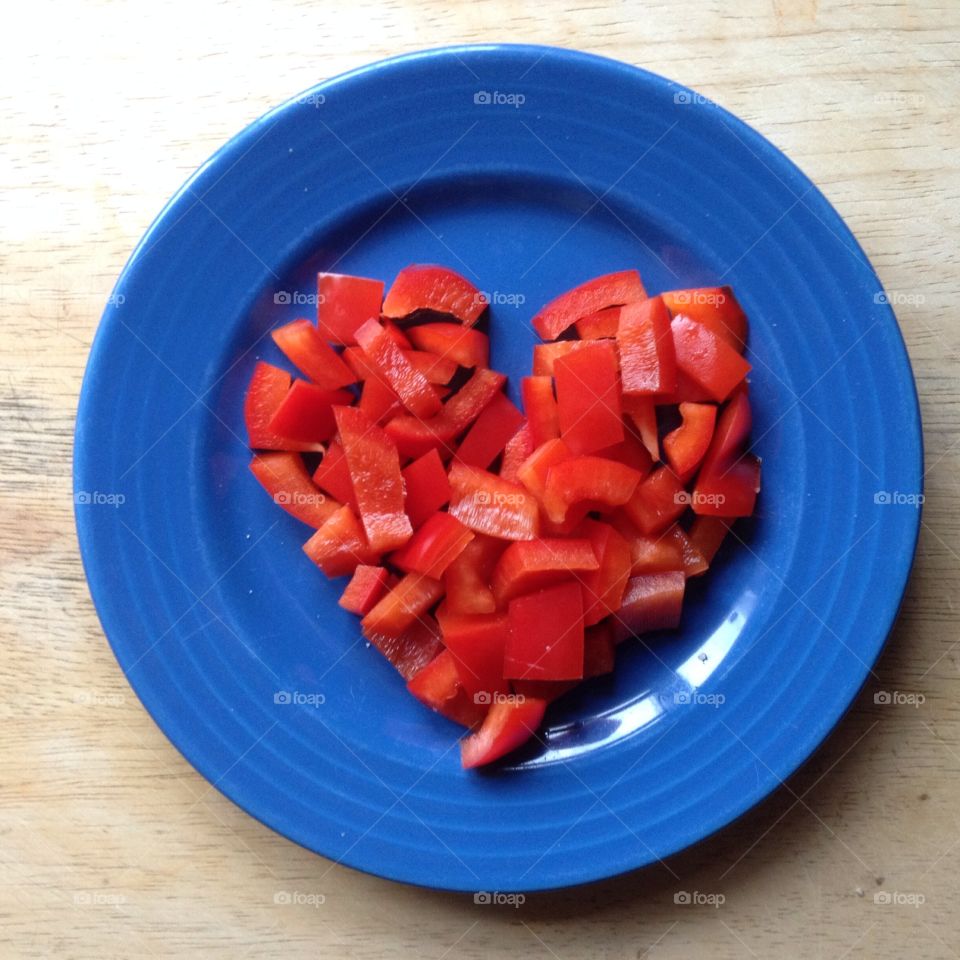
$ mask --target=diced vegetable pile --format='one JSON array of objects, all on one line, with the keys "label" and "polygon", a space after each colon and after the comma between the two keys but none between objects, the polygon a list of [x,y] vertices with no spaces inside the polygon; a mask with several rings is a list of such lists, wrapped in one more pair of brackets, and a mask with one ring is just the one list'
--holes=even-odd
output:
[{"label": "diced vegetable pile", "polygon": [[419,701],[472,731],[462,742],[462,765],[470,768],[499,759],[535,734],[548,704],[584,679],[613,671],[616,645],[630,636],[679,626],[686,580],[705,573],[734,519],[751,515],[760,485],[760,461],[745,449],[752,422],[744,356],[747,320],[729,287],[682,290],[649,297],[635,269],[594,278],[550,301],[531,321],[544,343],[535,346],[531,374],[521,382],[522,411],[504,394],[505,376],[489,368],[489,338],[475,326],[487,307],[484,296],[460,274],[440,266],[412,265],[401,271],[385,295],[382,281],[329,273],[318,276],[318,322],[302,318],[273,331],[273,340],[302,377],[262,361],[256,364],[244,405],[255,476],[280,507],[315,529],[303,551],[329,577],[349,577],[339,604],[360,617],[363,635],[395,666]]}]

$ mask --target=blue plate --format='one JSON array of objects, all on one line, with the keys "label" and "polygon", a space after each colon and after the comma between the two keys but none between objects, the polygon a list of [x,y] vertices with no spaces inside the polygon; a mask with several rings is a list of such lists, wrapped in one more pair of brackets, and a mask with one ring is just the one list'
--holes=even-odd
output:
[{"label": "blue plate", "polygon": [[[92,594],[108,638],[129,681],[166,735],[217,788],[270,827],[329,858],[393,879],[457,890],[533,890],[599,879],[661,859],[727,824],[771,791],[809,756],[849,706],[884,644],[905,586],[919,524],[922,439],[914,383],[899,331],[875,273],[842,220],[806,177],[758,133],[696,93],[625,64],[565,50],[519,46],[441,49],[378,63],[324,83],[258,120],[214,155],[168,204],[138,246],[113,292],[91,351],[77,419],[75,469],[79,538]],[[740,524],[707,577],[691,583],[681,631],[623,647],[614,676],[591,683],[551,710],[545,740],[494,771],[468,774],[459,768],[457,727],[423,709],[335,602],[343,583],[326,581],[299,550],[310,531],[276,507],[251,477],[242,418],[242,397],[256,358],[280,359],[266,332],[297,315],[313,315],[314,273],[324,268],[391,279],[403,265],[417,261],[450,264],[491,295],[492,365],[510,374],[512,392],[531,365],[532,313],[557,292],[600,273],[636,265],[652,291],[729,282],[750,316],[755,448],[764,459],[764,487],[755,521]]]}]

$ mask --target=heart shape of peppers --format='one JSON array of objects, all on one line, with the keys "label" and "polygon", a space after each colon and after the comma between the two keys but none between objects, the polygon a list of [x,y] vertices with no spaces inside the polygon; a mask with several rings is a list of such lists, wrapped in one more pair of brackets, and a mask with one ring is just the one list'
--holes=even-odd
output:
[{"label": "heart shape of peppers", "polygon": [[584,679],[612,671],[617,643],[637,634],[679,626],[686,579],[705,573],[735,518],[752,515],[760,483],[760,461],[746,450],[751,418],[744,356],[747,320],[729,287],[680,290],[649,297],[636,269],[600,276],[562,294],[541,309],[531,322],[545,342],[534,347],[532,375],[521,380],[522,412],[503,392],[507,377],[489,368],[489,339],[476,325],[488,307],[486,297],[461,275],[442,266],[412,265],[401,271],[387,293],[379,280],[327,273],[318,275],[318,320],[299,319],[271,331],[274,343],[304,378],[261,360],[254,369],[244,406],[255,477],[283,509],[316,530],[302,548],[328,577],[350,577],[338,603],[361,618],[362,634],[397,668],[415,698],[473,732],[462,741],[462,764],[472,768],[500,758],[536,734],[547,705]]}]

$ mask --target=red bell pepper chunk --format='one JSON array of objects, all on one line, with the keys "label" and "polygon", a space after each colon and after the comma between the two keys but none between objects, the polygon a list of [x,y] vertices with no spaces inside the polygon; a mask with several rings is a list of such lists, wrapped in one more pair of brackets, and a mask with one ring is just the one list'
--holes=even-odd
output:
[{"label": "red bell pepper chunk", "polygon": [[625,306],[621,311],[617,337],[624,395],[644,395],[671,393],[676,389],[677,369],[669,312],[660,296]]},{"label": "red bell pepper chunk", "polygon": [[505,446],[499,473],[502,478],[514,483],[519,482],[519,469],[526,460],[534,451],[531,429],[527,421],[523,420],[520,426]]},{"label": "red bell pepper chunk", "polygon": [[424,374],[412,366],[405,351],[401,349],[383,326],[376,320],[372,319],[357,329],[355,334],[358,344],[386,383],[392,388],[406,408],[417,417],[428,418],[438,413],[441,407],[441,402]]},{"label": "red bell pepper chunk", "polygon": [[291,377],[288,372],[260,360],[256,365],[245,397],[244,415],[250,446],[257,449],[292,451],[322,451],[323,445],[317,442],[303,442],[280,436],[270,429],[269,424],[274,414],[285,398],[290,389]]},{"label": "red bell pepper chunk", "polygon": [[318,278],[318,330],[323,337],[335,343],[349,345],[355,343],[355,331],[369,319],[379,317],[384,288],[383,281],[332,273],[319,273]]},{"label": "red bell pepper chunk", "polygon": [[449,650],[443,650],[407,682],[408,691],[425,705],[451,720],[468,728],[481,724],[486,715],[487,707],[471,698],[460,682],[457,665],[453,656]]},{"label": "red bell pepper chunk", "polygon": [[448,450],[452,440],[467,428],[500,391],[505,381],[504,375],[481,367],[475,371],[470,379],[459,391],[449,398],[435,417],[425,420],[407,415],[400,415],[388,422],[385,428],[403,456],[418,457],[435,448]]},{"label": "red bell pepper chunk", "polygon": [[405,355],[410,364],[425,376],[428,381],[433,384],[445,385],[453,378],[457,371],[458,365],[453,359],[425,351],[413,350],[406,350]]},{"label": "red bell pepper chunk", "polygon": [[560,429],[560,435],[574,453],[581,454],[591,453],[624,440],[624,433],[616,352],[611,341],[591,341],[583,348],[557,361],[555,369],[557,403]]},{"label": "red bell pepper chunk", "polygon": [[510,628],[505,650],[503,675],[508,679],[567,680],[583,678],[584,620],[581,588],[578,582],[565,582],[511,600],[508,609]]},{"label": "red bell pepper chunk", "polygon": [[557,361],[592,345],[592,341],[584,340],[565,340],[534,345],[533,354],[532,375],[537,376],[554,376]]},{"label": "red bell pepper chunk", "polygon": [[579,577],[583,592],[584,614],[585,623],[589,626],[596,624],[620,608],[627,582],[632,572],[632,557],[630,543],[607,523],[586,518],[576,530],[576,535],[587,537],[592,546],[598,565],[594,571],[582,573]]},{"label": "red bell pepper chunk", "polygon": [[373,633],[396,637],[401,635],[420,617],[425,614],[440,598],[443,594],[442,584],[437,580],[417,573],[411,573],[404,576],[374,607],[360,622],[364,635],[370,638]]},{"label": "red bell pepper chunk", "polygon": [[443,266],[414,264],[404,268],[397,276],[385,297],[382,312],[385,317],[400,319],[424,309],[452,315],[468,326],[472,326],[486,307],[486,300],[475,286],[455,271]]},{"label": "red bell pepper chunk", "polygon": [[730,519],[706,516],[696,516],[689,533],[690,540],[708,564],[712,563],[715,556],[729,531],[731,523]]},{"label": "red bell pepper chunk", "polygon": [[626,304],[646,298],[646,293],[639,274],[636,270],[627,270],[594,278],[562,294],[546,305],[533,319],[533,326],[543,340],[553,340],[579,319],[597,311],[612,306]]},{"label": "red bell pepper chunk", "polygon": [[650,473],[653,466],[652,459],[647,449],[632,431],[625,430],[624,439],[620,442],[611,446],[597,451],[596,455],[604,458],[618,461],[637,470],[644,476]]},{"label": "red bell pepper chunk", "polygon": [[359,564],[372,565],[377,563],[379,556],[369,545],[360,522],[349,506],[344,505],[331,515],[304,545],[303,550],[329,578],[352,574]]},{"label": "red bell pepper chunk", "polygon": [[459,462],[487,469],[503,451],[507,443],[515,434],[523,419],[523,415],[503,393],[498,393],[475,420],[458,447],[455,457]]},{"label": "red bell pepper chunk", "polygon": [[471,530],[491,536],[509,540],[531,540],[539,533],[539,510],[537,502],[522,486],[508,482],[497,476],[477,468],[454,462],[448,472],[452,491],[449,512]]},{"label": "red bell pepper chunk", "polygon": [[376,604],[383,595],[386,589],[389,573],[384,567],[365,565],[361,564],[357,566],[350,581],[338,601],[339,605],[350,612],[362,616],[366,615]]},{"label": "red bell pepper chunk", "polygon": [[600,562],[589,539],[545,538],[512,543],[501,556],[494,570],[491,585],[499,608],[515,597],[542,589],[565,580],[576,579],[582,581],[589,572],[599,570]]},{"label": "red bell pepper chunk", "polygon": [[479,730],[461,742],[461,761],[463,768],[468,769],[488,764],[510,753],[532,737],[542,720],[546,707],[546,701],[532,698],[503,700],[492,705]]},{"label": "red bell pepper chunk", "polygon": [[333,411],[334,405],[352,403],[353,397],[349,392],[341,390],[328,390],[303,380],[294,380],[293,385],[269,421],[268,429],[277,435],[289,437],[294,440],[306,443],[315,443],[327,440],[334,434],[336,427]]},{"label": "red bell pepper chunk", "polygon": [[588,628],[585,632],[584,643],[584,679],[608,674],[613,671],[615,663],[615,652],[616,648],[612,624],[609,619]]},{"label": "red bell pepper chunk", "polygon": [[272,337],[277,346],[296,367],[318,386],[328,390],[336,389],[356,382],[357,377],[341,356],[334,351],[311,321],[304,319],[298,319],[273,331]]},{"label": "red bell pepper chunk", "polygon": [[521,392],[524,409],[530,428],[532,441],[535,447],[539,447],[548,441],[559,437],[560,431],[559,415],[554,393],[552,376],[531,376],[521,379]]},{"label": "red bell pepper chunk", "polygon": [[447,568],[474,538],[474,534],[449,513],[437,512],[422,525],[402,549],[391,555],[390,559],[393,565],[404,571],[420,573],[439,580]]},{"label": "red bell pepper chunk", "polygon": [[534,450],[518,469],[517,478],[542,504],[545,493],[548,475],[550,468],[559,463],[572,458],[573,454],[563,440],[558,438],[548,440]]},{"label": "red bell pepper chunk", "polygon": [[404,410],[399,398],[392,388],[377,377],[372,377],[364,381],[361,391],[359,407],[373,423],[380,425]]},{"label": "red bell pepper chunk", "polygon": [[683,423],[664,437],[663,447],[668,463],[681,479],[687,479],[693,474],[708,450],[713,434],[716,420],[717,408],[711,404],[704,404],[683,402],[678,406]]},{"label": "red bell pepper chunk", "polygon": [[489,339],[486,334],[471,328],[451,323],[441,322],[419,325],[409,330],[409,337],[418,350],[427,351],[453,361],[460,366],[472,368],[489,366]]},{"label": "red bell pepper chunk", "polygon": [[576,329],[582,340],[609,338],[615,338],[618,329],[621,307],[616,306],[607,308],[588,315],[576,321]]},{"label": "red bell pepper chunk", "polygon": [[660,394],[653,398],[657,405],[676,405],[683,402],[702,403],[714,403],[714,399],[710,392],[701,386],[682,370],[678,369],[676,390],[668,394]]},{"label": "red bell pepper chunk", "polygon": [[250,466],[252,472],[277,505],[298,519],[314,527],[321,527],[339,507],[339,503],[325,496],[313,483],[300,455],[294,452],[273,452],[257,454],[253,457]]},{"label": "red bell pepper chunk", "polygon": [[383,324],[383,328],[397,346],[401,348],[405,353],[409,353],[412,349],[412,344],[403,331],[392,321],[384,319]]},{"label": "red bell pepper chunk", "polygon": [[430,450],[401,471],[405,487],[405,510],[415,530],[437,511],[448,503],[450,498],[450,487],[446,470],[436,450]]},{"label": "red bell pepper chunk", "polygon": [[340,502],[350,506],[355,512],[359,512],[347,461],[342,447],[338,441],[332,440],[328,446],[320,463],[313,474],[313,482]]},{"label": "red bell pepper chunk", "polygon": [[660,461],[658,426],[654,399],[650,397],[632,396],[623,395],[622,404],[625,415],[632,421],[643,444],[653,461]]},{"label": "red bell pepper chunk", "polygon": [[673,538],[662,533],[654,536],[642,534],[621,510],[609,518],[611,524],[629,544],[631,556],[631,574],[671,571],[683,570],[683,559],[681,545]]},{"label": "red bell pepper chunk", "polygon": [[430,615],[424,615],[419,617],[398,635],[369,632],[365,632],[365,636],[396,669],[403,678],[408,681],[416,675],[443,651],[443,647],[437,623]]},{"label": "red bell pepper chunk", "polygon": [[679,524],[674,524],[663,536],[676,543],[680,551],[682,568],[686,577],[698,576],[706,571],[709,565],[706,559]]},{"label": "red bell pepper chunk", "polygon": [[622,606],[614,620],[614,635],[618,641],[630,636],[661,629],[671,629],[678,626],[681,618],[686,578],[685,574],[681,571],[642,574],[632,577],[628,582]]},{"label": "red bell pepper chunk", "polygon": [[509,621],[506,614],[471,615],[453,614],[448,611],[438,615],[444,644],[455,661],[460,682],[467,693],[475,702],[489,705],[497,694],[509,693],[509,682],[503,678],[504,651],[509,630]]},{"label": "red bell pepper chunk", "polygon": [[641,533],[649,535],[658,533],[665,529],[684,512],[691,501],[690,495],[684,488],[679,478],[667,466],[660,466],[637,486],[633,495],[624,506],[624,512]]},{"label": "red bell pepper chunk", "polygon": [[404,493],[398,452],[390,438],[357,407],[336,407],[336,421],[347,462],[363,526],[371,547],[378,552],[396,549],[409,540],[414,529],[404,511]]},{"label": "red bell pepper chunk", "polygon": [[705,326],[741,353],[744,349],[747,333],[747,322],[746,317],[729,286],[724,287],[689,289],[666,292],[661,295],[667,307],[673,315],[682,314]]},{"label": "red bell pepper chunk", "polygon": [[736,350],[706,327],[681,314],[673,318],[671,325],[677,367],[706,392],[713,401],[722,402],[729,396],[735,387],[743,381],[751,366]]},{"label": "red bell pepper chunk", "polygon": [[585,501],[610,507],[621,506],[629,501],[644,477],[641,472],[621,463],[596,456],[581,456],[562,461],[549,468],[543,499],[543,506],[549,518],[556,523],[563,522],[571,505]]},{"label": "red bell pepper chunk", "polygon": [[760,460],[748,452],[735,462],[722,473],[709,473],[698,477],[691,504],[695,514],[732,518],[750,516],[754,513],[756,497],[760,490]]},{"label": "red bell pepper chunk", "polygon": [[502,540],[477,534],[473,540],[446,570],[443,580],[446,593],[445,606],[449,614],[487,614],[496,611],[496,602],[490,585],[493,569],[507,544]]}]

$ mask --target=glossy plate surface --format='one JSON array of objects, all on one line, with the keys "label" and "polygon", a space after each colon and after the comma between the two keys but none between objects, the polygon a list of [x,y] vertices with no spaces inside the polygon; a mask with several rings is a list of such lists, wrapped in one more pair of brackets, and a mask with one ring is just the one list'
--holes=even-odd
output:
[{"label": "glossy plate surface", "polygon": [[[729,823],[773,789],[811,753],[848,707],[883,645],[904,589],[919,524],[921,429],[912,376],[896,322],[866,257],[833,208],[789,160],[745,124],[684,88],[621,63],[557,49],[506,46],[445,49],[379,63],[324,83],[251,124],[192,177],[150,228],[119,279],[93,345],[78,414],[75,459],[78,530],[91,591],[115,655],[140,698],[176,747],[219,789],[261,821],[323,855],[384,876],[437,887],[475,891],[548,888],[601,878],[660,859]],[[691,584],[681,632],[623,647],[614,676],[591,683],[552,710],[545,741],[495,771],[465,774],[459,767],[458,728],[422,708],[335,602],[343,582],[328,583],[299,550],[310,530],[278,509],[248,473],[242,395],[257,357],[280,360],[267,330],[298,315],[313,316],[314,273],[322,268],[390,279],[408,262],[439,262],[458,268],[491,296],[492,364],[510,375],[512,393],[531,365],[531,314],[556,293],[595,274],[637,265],[651,291],[729,282],[750,316],[755,449],[765,462],[758,517],[740,525],[707,577]]]}]

